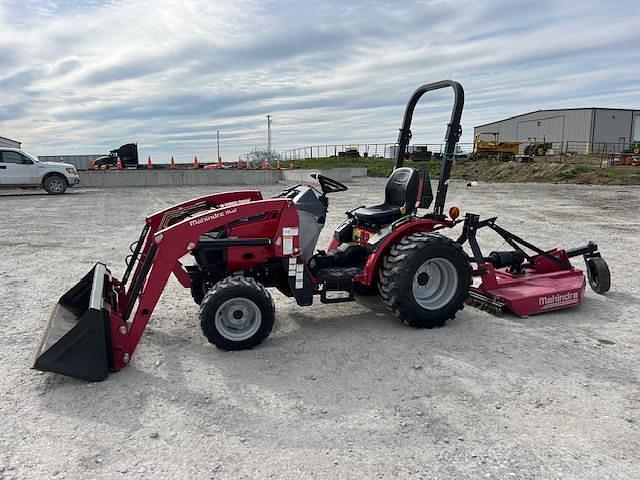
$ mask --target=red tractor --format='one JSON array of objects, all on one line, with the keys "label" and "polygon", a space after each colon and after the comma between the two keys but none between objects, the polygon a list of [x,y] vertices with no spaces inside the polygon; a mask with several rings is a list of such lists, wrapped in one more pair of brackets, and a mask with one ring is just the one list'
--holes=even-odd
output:
[{"label": "red tractor", "polygon": [[[347,190],[345,185],[321,175],[315,176],[319,186],[294,185],[273,198],[264,199],[259,191],[240,191],[215,194],[193,199],[149,216],[138,241],[134,243],[122,281],[114,278],[104,264],[99,263],[77,284],[61,297],[46,327],[33,367],[92,381],[105,379],[109,371],[119,371],[129,362],[171,274],[190,292],[200,307],[200,322],[206,338],[217,347],[228,350],[248,349],[260,344],[269,336],[275,321],[275,306],[267,288],[276,288],[302,306],[311,305],[317,295],[322,303],[353,301],[355,292],[378,293],[389,311],[411,327],[441,327],[471,300],[495,311],[508,310],[521,317],[576,305],[582,303],[586,276],[569,262],[571,257],[584,256],[589,282],[598,294],[609,290],[609,271],[594,243],[572,250],[542,250],[495,224],[495,218],[481,220],[471,213],[460,219],[456,206],[444,213],[449,177],[457,142],[461,134],[460,121],[464,99],[463,89],[457,82],[443,81],[421,86],[413,94],[407,106],[399,136],[396,167],[386,184],[384,202],[377,205],[357,208],[347,213],[345,221],[337,228],[326,251],[316,251],[316,244],[325,222],[330,195]],[[426,213],[434,198],[427,173],[402,166],[411,136],[410,126],[415,106],[424,93],[451,86],[455,95],[433,211]],[[492,252],[485,258],[476,240],[477,229],[490,227],[508,243],[513,250]],[[462,223],[462,233],[457,241],[438,233]],[[186,267],[180,260],[191,253],[196,263]],[[462,248],[467,242],[471,248],[471,257]]]}]

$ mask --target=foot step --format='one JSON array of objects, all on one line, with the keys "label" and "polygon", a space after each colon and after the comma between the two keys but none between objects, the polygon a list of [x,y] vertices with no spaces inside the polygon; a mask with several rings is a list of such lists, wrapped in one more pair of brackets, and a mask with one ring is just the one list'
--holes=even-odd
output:
[{"label": "foot step", "polygon": [[[349,281],[326,281],[323,285],[323,289],[320,294],[321,302],[326,304],[350,302],[355,300],[353,289],[353,283],[350,279]],[[337,293],[342,293],[348,295],[334,296],[328,297],[330,292]]]}]

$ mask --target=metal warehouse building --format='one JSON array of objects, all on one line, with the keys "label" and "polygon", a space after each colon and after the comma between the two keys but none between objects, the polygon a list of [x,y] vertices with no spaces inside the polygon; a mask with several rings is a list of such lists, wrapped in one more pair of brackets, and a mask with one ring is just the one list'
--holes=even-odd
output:
[{"label": "metal warehouse building", "polygon": [[5,137],[0,137],[0,147],[9,148],[15,148],[20,149],[21,147],[21,142],[16,141]]},{"label": "metal warehouse building", "polygon": [[518,141],[523,142],[522,149],[529,140],[545,141],[554,143],[554,148],[560,148],[564,151],[581,151],[586,152],[603,150],[604,144],[608,144],[608,151],[625,149],[631,142],[640,141],[640,110],[599,108],[578,108],[574,109],[563,109],[541,110],[531,112],[475,127],[474,136],[480,133],[491,132],[498,132],[501,141]]}]

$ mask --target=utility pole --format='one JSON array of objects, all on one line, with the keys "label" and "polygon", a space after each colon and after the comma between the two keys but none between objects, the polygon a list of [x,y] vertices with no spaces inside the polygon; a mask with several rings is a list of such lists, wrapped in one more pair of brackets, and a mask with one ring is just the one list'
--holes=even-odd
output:
[{"label": "utility pole", "polygon": [[267,131],[268,139],[267,137],[268,142],[267,147],[267,152],[268,160],[271,160],[271,115],[266,115],[267,121]]},{"label": "utility pole", "polygon": [[217,162],[220,158],[220,143],[219,130],[217,130]]}]

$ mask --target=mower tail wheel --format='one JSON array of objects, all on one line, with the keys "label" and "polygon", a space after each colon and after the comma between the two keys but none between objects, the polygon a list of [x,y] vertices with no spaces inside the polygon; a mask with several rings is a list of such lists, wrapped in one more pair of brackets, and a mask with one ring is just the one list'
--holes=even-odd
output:
[{"label": "mower tail wheel", "polygon": [[201,302],[200,315],[201,327],[208,340],[219,348],[225,350],[238,350],[249,349],[263,342],[271,333],[275,320],[275,307],[271,296],[263,286],[250,277],[226,277],[214,285],[206,294]]},{"label": "mower tail wheel", "polygon": [[592,257],[587,259],[586,258],[588,280],[591,287],[597,294],[602,294],[610,290],[610,271],[606,262],[602,257]]},{"label": "mower tail wheel", "polygon": [[463,308],[472,281],[471,268],[468,257],[460,245],[446,237],[433,233],[417,233],[406,237],[393,246],[384,260],[380,273],[379,287],[382,300],[389,310],[406,324],[415,327],[430,328],[443,326],[447,320],[454,318],[457,312]]}]

